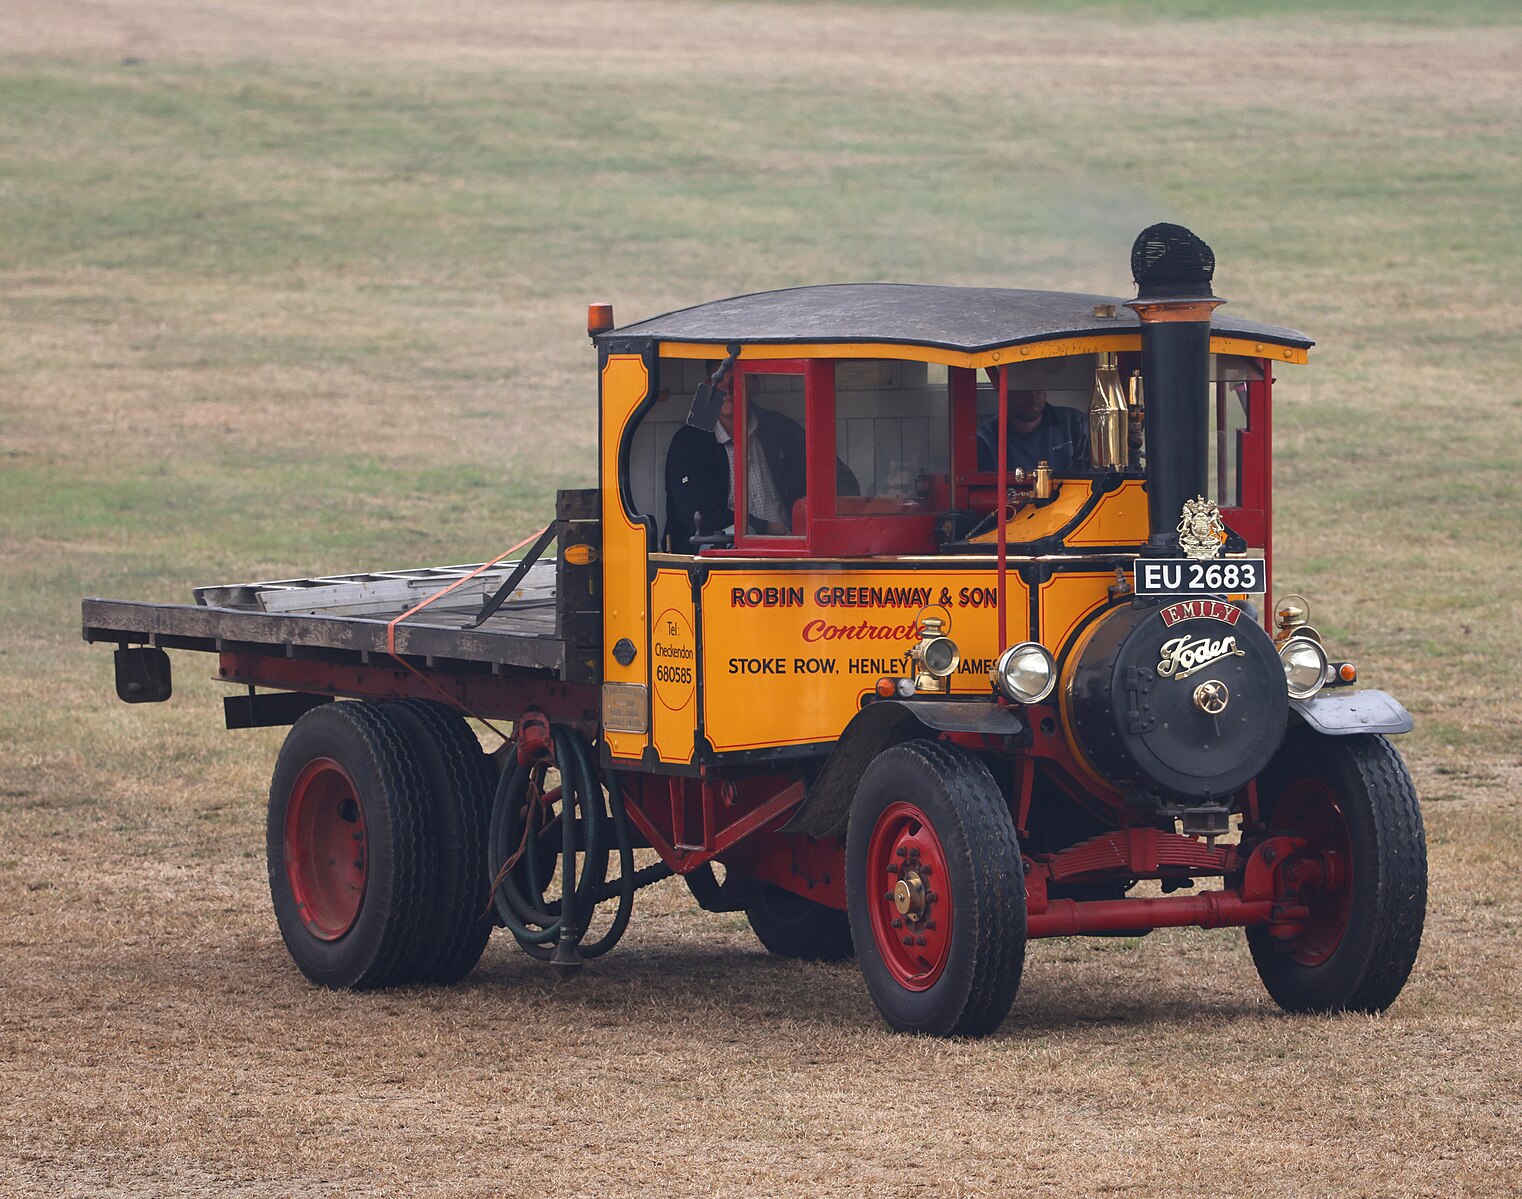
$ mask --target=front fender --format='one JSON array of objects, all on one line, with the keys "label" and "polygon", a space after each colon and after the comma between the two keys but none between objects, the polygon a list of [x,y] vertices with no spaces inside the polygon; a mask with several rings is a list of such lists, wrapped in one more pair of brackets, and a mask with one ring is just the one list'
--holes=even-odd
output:
[{"label": "front fender", "polygon": [[1411,715],[1399,702],[1386,693],[1374,689],[1345,693],[1320,694],[1307,701],[1290,701],[1291,721],[1297,718],[1316,732],[1331,736],[1342,736],[1365,733],[1402,734],[1412,731],[1414,721]]},{"label": "front fender", "polygon": [[810,787],[805,799],[782,831],[820,837],[842,834],[859,778],[869,762],[881,751],[902,741],[943,732],[965,732],[996,736],[1015,736],[1025,728],[1017,712],[990,701],[944,701],[888,699],[875,701],[862,709],[843,730],[823,768]]}]

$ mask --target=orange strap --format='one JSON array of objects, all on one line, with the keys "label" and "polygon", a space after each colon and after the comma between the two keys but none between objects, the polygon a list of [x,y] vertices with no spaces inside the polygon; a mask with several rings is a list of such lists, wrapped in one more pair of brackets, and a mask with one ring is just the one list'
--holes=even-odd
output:
[{"label": "orange strap", "polygon": [[459,708],[482,723],[506,743],[511,741],[510,737],[490,721],[473,710],[459,698],[448,693],[402,658],[396,651],[396,628],[399,623],[417,613],[534,541],[549,529],[547,525],[468,574],[455,581],[390,621],[387,627],[387,654],[400,665],[441,696],[448,704]]}]

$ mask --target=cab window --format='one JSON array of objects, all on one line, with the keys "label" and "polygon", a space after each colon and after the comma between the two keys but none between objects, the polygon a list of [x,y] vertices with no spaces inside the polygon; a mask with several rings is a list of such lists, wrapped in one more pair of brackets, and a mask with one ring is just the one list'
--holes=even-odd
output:
[{"label": "cab window", "polygon": [[759,538],[806,538],[808,482],[806,445],[807,405],[805,374],[792,363],[750,365],[740,373],[732,441],[725,445],[733,471],[733,505],[738,542]]},{"label": "cab window", "polygon": [[1208,448],[1208,497],[1224,510],[1243,506],[1242,481],[1242,435],[1249,427],[1249,388],[1264,378],[1259,360],[1230,355],[1212,354],[1211,361],[1210,434]]},{"label": "cab window", "polygon": [[950,417],[949,370],[943,365],[909,361],[866,360],[836,362],[834,379],[836,452],[846,471],[837,470],[836,515],[913,513],[925,511],[950,471]]}]

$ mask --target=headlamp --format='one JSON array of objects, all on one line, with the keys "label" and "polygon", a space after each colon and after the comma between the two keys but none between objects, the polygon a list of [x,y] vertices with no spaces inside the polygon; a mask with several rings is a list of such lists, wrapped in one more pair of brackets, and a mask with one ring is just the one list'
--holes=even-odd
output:
[{"label": "headlamp", "polygon": [[954,642],[942,633],[943,623],[939,618],[927,617],[921,620],[921,641],[911,649],[909,656],[916,668],[915,687],[917,691],[943,691],[947,686],[943,681],[955,672],[960,662],[959,650]]},{"label": "headlamp", "polygon": [[1025,642],[1011,647],[1003,652],[996,663],[994,675],[996,685],[1008,698],[1027,704],[1040,702],[1050,694],[1057,680],[1057,668],[1054,658],[1043,646],[1034,642]]},{"label": "headlamp", "polygon": [[1306,700],[1317,694],[1327,680],[1328,658],[1322,646],[1316,641],[1303,636],[1294,636],[1285,642],[1278,652],[1284,668],[1288,691],[1291,698],[1297,700]]}]

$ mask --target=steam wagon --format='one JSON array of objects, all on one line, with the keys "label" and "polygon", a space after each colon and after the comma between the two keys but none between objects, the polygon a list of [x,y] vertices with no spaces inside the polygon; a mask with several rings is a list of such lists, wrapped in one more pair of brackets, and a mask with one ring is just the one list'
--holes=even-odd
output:
[{"label": "steam wagon", "polygon": [[[991,1033],[1011,1009],[1032,937],[1143,935],[1162,926],[1241,927],[1268,994],[1289,1012],[1379,1011],[1396,1000],[1416,957],[1425,915],[1426,853],[1418,799],[1390,736],[1410,730],[1410,715],[1322,642],[1303,599],[1273,592],[1270,416],[1277,370],[1307,361],[1306,335],[1234,316],[1212,292],[1213,253],[1189,230],[1162,224],[1142,232],[1132,251],[1135,299],[1022,290],[879,284],[802,287],[716,301],[617,328],[606,304],[590,309],[599,380],[598,487],[560,492],[554,519],[529,543],[485,564],[201,587],[186,606],[85,600],[84,638],[115,645],[116,691],[128,703],[170,698],[170,650],[214,653],[228,728],[290,725],[270,783],[266,849],[275,916],[292,959],[313,982],[338,989],[452,983],[470,973],[495,927],[563,972],[614,947],[642,886],[680,874],[704,910],[743,911],[765,949],[794,959],[856,959],[876,1007],[894,1029],[940,1035]],[[505,741],[488,755],[474,728],[485,724]]]}]

